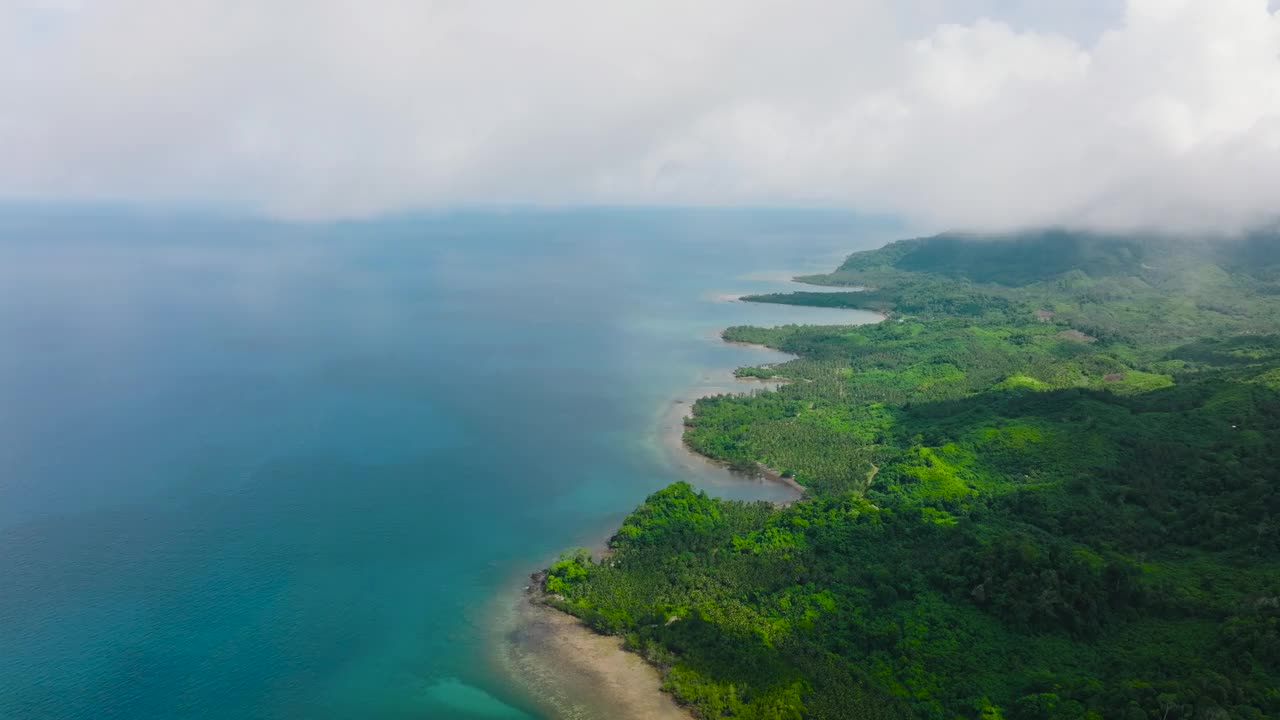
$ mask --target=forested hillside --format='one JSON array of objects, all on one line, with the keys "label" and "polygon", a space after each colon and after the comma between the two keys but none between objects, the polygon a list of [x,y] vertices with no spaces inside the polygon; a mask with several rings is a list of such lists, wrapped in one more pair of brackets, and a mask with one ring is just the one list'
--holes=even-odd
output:
[{"label": "forested hillside", "polygon": [[701,453],[747,469],[763,463],[808,487],[807,499],[785,508],[717,500],[678,483],[652,496],[625,521],[604,560],[569,554],[549,570],[546,588],[553,602],[603,632],[625,635],[631,647],[665,670],[667,689],[707,718],[953,718],[1173,720],[1280,717],[1280,250],[1274,234],[1215,241],[1107,237],[1054,231],[994,238],[949,235],[901,242],[850,257],[836,272],[806,280],[861,288],[857,291],[756,297],[755,301],[874,308],[888,314],[883,324],[855,327],[729,328],[725,339],[769,345],[800,356],[782,365],[740,369],[743,374],[788,379],[779,390],[699,399],[686,429],[686,442]]}]

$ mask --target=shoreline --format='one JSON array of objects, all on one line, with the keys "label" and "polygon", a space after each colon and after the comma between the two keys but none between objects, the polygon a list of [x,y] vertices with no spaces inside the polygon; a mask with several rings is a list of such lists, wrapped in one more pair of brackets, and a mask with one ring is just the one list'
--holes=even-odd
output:
[{"label": "shoreline", "polygon": [[[727,486],[740,488],[744,485],[771,485],[785,491],[775,498],[763,498],[779,506],[786,506],[802,498],[807,490],[792,478],[783,478],[781,473],[762,464],[758,464],[759,474],[753,475],[731,470],[729,464],[698,453],[684,442],[684,421],[692,416],[694,404],[698,399],[718,394],[741,392],[753,389],[774,389],[788,382],[782,378],[769,379],[734,376],[734,369],[718,368],[703,373],[702,382],[679,394],[662,414],[659,431],[661,444],[667,459],[673,466],[695,476],[698,485],[709,486],[713,489]],[[784,362],[799,357],[759,344],[723,340],[720,330],[716,336],[726,344],[764,349],[782,356],[772,363]]]},{"label": "shoreline", "polygon": [[807,488],[799,483],[792,477],[786,477],[776,470],[761,463],[757,463],[761,475],[771,482],[780,483],[794,490],[799,496],[797,500],[802,499],[807,492]]},{"label": "shoreline", "polygon": [[539,572],[527,578],[529,583],[522,591],[499,598],[498,649],[496,663],[508,677],[515,679],[531,704],[553,717],[569,720],[692,720],[696,717],[663,689],[661,671],[637,654],[624,649],[622,637],[599,634],[585,625],[576,617],[544,603]]},{"label": "shoreline", "polygon": [[[622,637],[599,634],[571,615],[541,601],[540,572],[524,578],[523,589],[496,598],[492,661],[505,676],[513,680],[529,704],[552,717],[573,720],[691,720],[697,717],[662,688],[662,671],[639,655],[624,648]],[[781,381],[734,377],[732,368],[704,369],[698,382],[671,399],[655,421],[655,448],[674,469],[713,494],[721,495],[752,486],[776,497],[762,499],[783,507],[803,497],[804,487],[762,465],[757,477],[730,470],[726,464],[696,453],[683,442],[684,419],[690,415],[695,400],[713,394],[782,385]],[[609,536],[591,541],[593,555],[597,560],[607,554]],[[757,344],[778,356],[780,362],[795,357]]]},{"label": "shoreline", "polygon": [[[662,670],[625,648],[623,638],[595,632],[576,617],[543,602],[540,571],[528,577],[529,584],[514,596],[507,594],[495,599],[498,615],[495,631],[500,635],[493,658],[507,676],[517,683],[531,705],[564,720],[693,720],[696,716],[662,688]],[[694,404],[699,398],[754,389],[775,389],[788,381],[784,378],[744,378],[734,375],[736,367],[704,369],[696,383],[675,395],[659,412],[653,440],[656,448],[676,472],[717,497],[730,497],[749,487],[757,498],[783,508],[805,497],[805,486],[760,463],[756,475],[731,470],[728,464],[697,453],[684,442],[685,420],[691,416]],[[762,364],[777,364],[799,357],[761,344],[724,340],[723,328],[713,333],[717,342],[765,351],[776,356]],[[608,537],[593,542],[594,549],[605,548],[596,558],[607,556]],[[712,299],[718,302],[741,302],[740,296],[730,297],[725,294]],[[876,312],[881,323],[886,316]]]}]

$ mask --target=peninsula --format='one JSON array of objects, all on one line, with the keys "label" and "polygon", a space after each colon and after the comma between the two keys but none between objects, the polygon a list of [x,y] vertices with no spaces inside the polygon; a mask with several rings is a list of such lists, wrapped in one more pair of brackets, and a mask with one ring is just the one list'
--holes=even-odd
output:
[{"label": "peninsula", "polygon": [[664,690],[704,718],[974,718],[1015,720],[1253,718],[1280,717],[1280,237],[1273,230],[1230,239],[1113,236],[1057,230],[997,236],[951,234],[899,242],[850,256],[835,272],[802,280],[858,290],[754,296],[747,301],[872,309],[888,316],[876,326],[730,327],[724,339],[762,344],[799,356],[781,365],[742,369],[742,375],[791,379],[773,391],[700,398],[686,423],[685,442],[700,454],[741,467],[765,466],[807,488],[804,500],[785,506],[725,501],[680,482],[655,493],[623,522],[605,559],[570,552],[545,572],[545,601],[611,636],[661,670]]}]

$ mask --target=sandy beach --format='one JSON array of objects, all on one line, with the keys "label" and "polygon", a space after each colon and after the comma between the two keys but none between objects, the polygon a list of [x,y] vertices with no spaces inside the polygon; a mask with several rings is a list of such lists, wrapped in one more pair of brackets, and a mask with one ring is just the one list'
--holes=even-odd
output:
[{"label": "sandy beach", "polygon": [[[495,662],[505,676],[515,679],[530,702],[552,716],[569,720],[688,720],[694,716],[661,689],[660,672],[637,655],[622,649],[622,638],[597,634],[569,615],[539,603],[535,579],[529,579],[525,590],[499,599],[495,612]],[[779,382],[734,378],[732,367],[705,370],[694,385],[671,401],[657,421],[657,447],[682,474],[715,494],[736,495],[750,485],[750,494],[784,505],[801,497],[804,488],[766,468],[754,477],[730,471],[726,466],[691,451],[683,442],[683,423],[697,398],[712,394],[778,387]],[[774,362],[789,358],[778,352]],[[595,544],[604,548],[606,538]]]},{"label": "sandy beach", "polygon": [[[722,490],[741,489],[745,486],[752,486],[777,505],[787,505],[803,496],[806,489],[792,478],[784,478],[777,470],[759,464],[759,474],[754,476],[730,470],[727,465],[696,453],[685,444],[683,437],[685,419],[691,416],[696,400],[710,395],[747,392],[760,389],[775,389],[787,381],[780,379],[741,378],[734,376],[734,368],[714,368],[704,370],[696,384],[672,400],[659,423],[659,444],[667,460],[698,485],[706,487],[716,495]],[[791,355],[759,344],[725,341],[717,331],[716,340],[733,345],[767,351],[774,356],[754,364],[776,364],[795,358]]]},{"label": "sandy beach", "polygon": [[515,597],[504,597],[498,615],[497,664],[507,676],[516,679],[531,702],[552,716],[566,720],[688,720],[694,716],[662,690],[659,671],[637,655],[622,649],[622,638],[597,634],[573,617],[536,602],[540,593],[533,587]]},{"label": "sandy beach", "polygon": [[740,495],[745,486],[752,486],[753,494],[780,504],[788,504],[798,499],[803,493],[803,487],[791,480],[763,466],[758,477],[730,470],[727,464],[710,459],[691,450],[683,440],[684,420],[691,415],[694,402],[699,398],[715,394],[748,392],[754,389],[773,389],[783,383],[778,381],[734,377],[731,368],[705,372],[702,382],[672,401],[664,413],[659,428],[659,444],[667,460],[686,477],[713,494]]},{"label": "sandy beach", "polygon": [[[598,635],[573,617],[538,602],[540,594],[536,579],[529,579],[523,591],[498,599],[495,617],[495,661],[505,675],[516,680],[531,703],[553,717],[571,720],[688,719],[694,716],[661,689],[660,672],[637,655],[623,650],[621,637]],[[726,465],[694,452],[683,441],[684,420],[691,415],[694,402],[703,396],[777,388],[784,381],[734,377],[734,367],[704,369],[690,387],[671,400],[656,419],[654,446],[682,476],[717,496],[762,498],[783,506],[802,498],[804,487],[762,464],[755,476],[732,471]],[[753,349],[763,357],[745,358],[743,364],[781,363],[795,357],[760,345],[732,343]],[[719,331],[715,333],[714,341],[724,342]],[[605,547],[606,538],[595,544]]]}]

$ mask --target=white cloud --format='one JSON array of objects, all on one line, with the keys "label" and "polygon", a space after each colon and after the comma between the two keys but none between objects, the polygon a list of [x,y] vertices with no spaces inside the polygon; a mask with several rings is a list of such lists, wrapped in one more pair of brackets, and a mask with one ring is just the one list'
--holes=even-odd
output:
[{"label": "white cloud", "polygon": [[1020,1],[732,0],[619,2],[462,0],[356,2],[352,0],[0,0],[0,197],[229,203],[293,216],[332,217],[455,203],[831,204],[902,213],[921,224],[969,226],[1065,223],[1199,227],[1250,222],[1280,210],[1280,18],[1265,0],[1136,0],[1069,3]]}]

